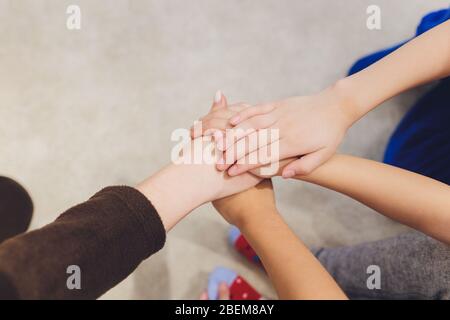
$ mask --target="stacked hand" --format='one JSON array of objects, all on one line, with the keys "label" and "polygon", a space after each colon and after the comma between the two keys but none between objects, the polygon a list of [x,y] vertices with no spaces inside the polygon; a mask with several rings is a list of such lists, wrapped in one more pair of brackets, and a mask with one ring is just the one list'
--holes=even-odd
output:
[{"label": "stacked hand", "polygon": [[251,221],[262,219],[266,215],[273,215],[273,213],[277,212],[274,193],[272,183],[270,179],[265,179],[255,186],[240,193],[217,200],[213,201],[213,205],[217,211],[221,214],[226,221],[231,224],[236,226],[241,229],[247,224],[253,222]]},{"label": "stacked hand", "polygon": [[[354,117],[348,112],[347,101],[334,90],[330,88],[316,95],[291,98],[277,102],[267,104],[252,106],[241,104],[226,107],[226,102],[211,109],[210,113],[203,118],[203,131],[198,131],[192,136],[197,136],[206,132],[214,133],[218,149],[224,152],[223,159],[226,159],[226,163],[218,163],[217,168],[222,171],[227,169],[230,176],[235,176],[267,164],[262,162],[251,163],[250,159],[258,159],[258,152],[272,143],[279,143],[279,154],[271,154],[270,162],[274,162],[295,157],[297,159],[284,168],[282,174],[286,178],[290,178],[296,175],[308,174],[329,159],[336,151],[347,130],[353,122]],[[277,140],[271,139],[264,141],[247,141],[245,148],[235,148],[239,142],[253,132],[266,129],[277,129],[279,133]],[[216,130],[227,131],[228,134],[218,134]],[[224,97],[220,98],[225,101]]]}]

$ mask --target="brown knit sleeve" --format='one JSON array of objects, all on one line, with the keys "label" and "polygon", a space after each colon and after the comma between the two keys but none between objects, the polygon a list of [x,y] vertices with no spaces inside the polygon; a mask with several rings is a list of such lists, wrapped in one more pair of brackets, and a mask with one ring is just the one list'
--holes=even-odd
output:
[{"label": "brown knit sleeve", "polygon": [[[0,298],[39,299],[95,299],[127,277],[142,261],[162,248],[165,242],[165,231],[161,220],[155,209],[145,196],[132,187],[108,187],[99,192],[86,202],[69,209],[52,223],[42,228],[13,238],[0,244]],[[67,280],[73,273],[66,273],[71,265],[79,266],[81,289],[68,289]]]}]

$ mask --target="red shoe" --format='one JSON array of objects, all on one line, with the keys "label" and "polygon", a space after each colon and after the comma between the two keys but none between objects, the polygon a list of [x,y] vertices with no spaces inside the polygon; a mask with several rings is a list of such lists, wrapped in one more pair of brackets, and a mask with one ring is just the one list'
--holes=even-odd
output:
[{"label": "red shoe", "polygon": [[249,283],[235,272],[229,269],[222,267],[218,267],[209,275],[207,292],[209,300],[218,300],[219,286],[222,283],[226,283],[229,289],[230,293],[230,300],[259,300],[263,298]]},{"label": "red shoe", "polygon": [[231,226],[229,233],[229,240],[231,245],[234,246],[237,251],[244,256],[250,261],[261,266],[262,267],[261,261],[260,260],[256,253],[236,226]]}]

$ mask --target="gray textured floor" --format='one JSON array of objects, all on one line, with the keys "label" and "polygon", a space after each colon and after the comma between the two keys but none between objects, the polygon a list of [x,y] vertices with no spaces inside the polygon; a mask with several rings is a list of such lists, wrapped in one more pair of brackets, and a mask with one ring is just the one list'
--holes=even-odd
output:
[{"label": "gray textured floor", "polygon": [[[313,92],[343,76],[350,63],[364,53],[395,43],[412,35],[419,18],[429,10],[446,6],[448,1],[392,0],[318,0],[314,1],[238,0],[219,1],[203,0],[188,1],[174,0],[145,1],[59,0],[0,0],[0,173],[14,177],[26,185],[32,194],[36,205],[33,227],[38,227],[53,220],[62,210],[85,199],[104,186],[114,184],[133,184],[168,162],[171,147],[170,132],[177,127],[189,126],[191,121],[206,111],[216,89],[222,89],[232,101],[257,102]],[[205,284],[207,274],[215,265],[224,265],[237,270],[268,296],[274,295],[264,275],[235,254],[226,244],[227,226],[209,205],[197,210],[171,233],[165,250],[142,265],[135,274],[107,294],[106,298],[196,298]],[[399,232],[402,228],[343,196],[312,186],[296,183],[275,181],[280,209],[297,233],[310,245],[341,245],[379,238]],[[342,147],[344,152],[380,160],[388,135],[406,108],[417,95],[417,91],[390,101],[355,126],[349,133]],[[82,8],[82,30],[70,33],[65,27],[65,8],[74,2]],[[368,31],[365,26],[366,6],[378,3],[382,9],[382,31]]]}]

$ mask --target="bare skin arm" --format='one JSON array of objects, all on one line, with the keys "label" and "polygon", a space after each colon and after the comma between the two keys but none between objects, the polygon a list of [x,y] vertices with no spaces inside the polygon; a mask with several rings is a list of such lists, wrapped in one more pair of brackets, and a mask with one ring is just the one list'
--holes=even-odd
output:
[{"label": "bare skin arm", "polygon": [[[431,236],[445,243],[450,244],[450,186],[430,178],[399,168],[374,161],[346,155],[334,155],[330,160],[308,175],[299,175],[294,178],[313,183],[344,194],[368,206],[382,214]],[[285,166],[294,159],[281,162],[280,168]],[[258,170],[253,172],[257,174]]]},{"label": "bare skin arm", "polygon": [[343,155],[335,155],[331,159],[308,176],[297,176],[296,178],[317,184],[347,195],[386,216],[427,234],[445,243],[450,244],[450,186],[427,177],[402,169],[374,161]]},{"label": "bare skin arm", "polygon": [[227,221],[238,227],[260,258],[275,288],[280,299],[347,299],[345,295],[334,280],[296,235],[292,231],[283,220],[279,214],[275,205],[275,200],[270,180],[265,180],[257,186],[239,194],[213,202],[215,207]]},{"label": "bare skin arm", "polygon": [[[335,153],[347,130],[362,117],[383,102],[402,92],[428,82],[450,76],[450,21],[447,21],[412,40],[394,52],[367,68],[349,77],[339,80],[335,84],[316,94],[308,96],[299,96],[244,108],[229,119],[228,128],[231,124],[235,128],[219,139],[218,144],[219,149],[226,150],[226,159],[231,158],[232,161],[218,165],[218,170],[227,170],[231,177],[263,165],[259,162],[253,163],[247,160],[255,156],[259,150],[273,142],[269,140],[260,142],[239,153],[232,153],[239,140],[253,131],[267,128],[279,130],[280,155],[272,161],[294,157],[300,158],[284,168],[283,177],[290,178],[300,174],[304,175],[308,174],[324,163]],[[216,119],[221,115],[212,115],[204,125],[203,130],[218,128]],[[229,152],[233,155],[228,157]]]},{"label": "bare skin arm", "polygon": [[434,80],[443,78],[450,75],[450,21],[447,21],[416,38],[406,44],[383,59],[363,70],[339,82],[340,87],[351,102],[348,107],[348,111],[352,114],[352,118],[356,121],[380,104],[390,98],[398,94],[407,90]]},{"label": "bare skin arm", "polygon": [[[388,217],[398,221],[427,234],[445,243],[450,243],[450,191],[450,187],[435,180],[395,167],[369,160],[343,155],[335,155],[313,172],[294,175],[295,178],[311,182],[347,195]],[[208,114],[206,118],[211,121],[220,116],[227,117],[237,111],[224,108]],[[281,161],[279,175],[294,162],[298,161],[297,157],[292,158]],[[260,169],[252,169],[251,173],[260,174]],[[225,130],[227,127],[218,127],[217,130]],[[240,106],[240,110],[245,110],[246,106]]]}]

